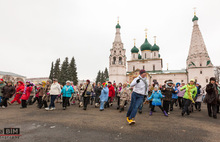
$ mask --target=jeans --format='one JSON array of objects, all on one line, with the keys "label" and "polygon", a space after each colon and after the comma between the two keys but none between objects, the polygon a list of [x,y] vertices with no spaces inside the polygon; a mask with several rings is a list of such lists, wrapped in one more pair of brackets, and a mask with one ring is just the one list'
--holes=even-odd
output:
[{"label": "jeans", "polygon": [[100,101],[100,110],[104,110],[104,106],[105,102],[104,101]]},{"label": "jeans", "polygon": [[189,114],[189,109],[188,109],[192,101],[188,99],[183,99],[183,108],[182,112],[183,114],[187,113],[189,116],[190,112]]},{"label": "jeans", "polygon": [[137,111],[139,107],[143,101],[144,96],[139,94],[135,92],[133,92],[131,97],[131,101],[130,106],[127,113],[127,117],[129,117],[129,119],[135,118]]},{"label": "jeans", "polygon": [[32,102],[33,96],[30,96],[28,100],[28,105],[32,105],[33,103]]},{"label": "jeans", "polygon": [[39,96],[39,100],[38,107],[41,108],[42,108],[43,105],[42,96]]},{"label": "jeans", "polygon": [[57,95],[51,95],[51,104],[50,102],[49,108],[53,108],[51,107],[55,108],[55,106],[54,102],[57,97]]}]

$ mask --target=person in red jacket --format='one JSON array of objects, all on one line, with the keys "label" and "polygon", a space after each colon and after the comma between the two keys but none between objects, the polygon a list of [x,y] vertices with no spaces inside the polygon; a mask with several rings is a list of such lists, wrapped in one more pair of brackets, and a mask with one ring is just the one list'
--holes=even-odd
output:
[{"label": "person in red jacket", "polygon": [[28,99],[30,95],[33,88],[32,86],[33,86],[32,82],[31,84],[30,81],[26,81],[26,85],[23,93],[21,97],[22,103],[21,102],[22,106],[19,108],[27,108],[27,102],[26,102]]},{"label": "person in red jacket", "polygon": [[18,81],[16,88],[16,91],[14,99],[9,103],[13,104],[16,100],[18,103],[19,104],[21,104],[20,98],[24,90],[24,83],[22,81]]},{"label": "person in red jacket", "polygon": [[115,89],[111,82],[108,82],[109,94],[109,103],[112,107],[113,103],[113,99],[115,96]]}]

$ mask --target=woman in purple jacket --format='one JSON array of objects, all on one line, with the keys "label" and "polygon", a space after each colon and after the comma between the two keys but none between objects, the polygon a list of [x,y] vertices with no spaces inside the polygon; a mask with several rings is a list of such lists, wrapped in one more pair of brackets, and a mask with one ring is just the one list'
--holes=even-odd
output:
[{"label": "woman in purple jacket", "polygon": [[185,90],[181,91],[180,90],[181,87],[185,86],[185,83],[183,83],[178,87],[178,91],[179,91],[177,95],[178,97],[179,108],[182,109],[183,107],[183,97],[185,93]]}]

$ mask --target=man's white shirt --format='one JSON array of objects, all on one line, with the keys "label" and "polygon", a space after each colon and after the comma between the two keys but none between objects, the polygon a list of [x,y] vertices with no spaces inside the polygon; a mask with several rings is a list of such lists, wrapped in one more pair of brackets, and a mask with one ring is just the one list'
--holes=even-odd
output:
[{"label": "man's white shirt", "polygon": [[[134,79],[130,85],[130,87],[134,87],[133,91],[139,94],[144,95],[148,95],[149,85],[148,87],[149,82],[146,77],[144,78],[143,78],[139,75],[138,77]],[[147,87],[147,91],[146,88],[144,81],[141,81],[143,80],[141,79],[146,80],[147,84],[146,83]],[[140,80],[140,81],[138,84],[137,81],[139,78]]]}]

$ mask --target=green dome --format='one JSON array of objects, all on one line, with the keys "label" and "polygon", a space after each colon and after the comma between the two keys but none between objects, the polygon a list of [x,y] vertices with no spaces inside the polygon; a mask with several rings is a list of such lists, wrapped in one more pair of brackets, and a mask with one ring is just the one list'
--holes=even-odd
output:
[{"label": "green dome", "polygon": [[122,27],[118,24],[117,23],[116,28],[120,28]]},{"label": "green dome", "polygon": [[152,46],[148,41],[146,37],[145,41],[141,46],[141,51],[147,50],[151,50]]},{"label": "green dome", "polygon": [[158,55],[159,59],[161,56],[159,53]]},{"label": "green dome", "polygon": [[159,45],[158,47],[155,43],[152,47],[151,51],[159,51],[160,47],[159,49]]},{"label": "green dome", "polygon": [[132,53],[138,53],[139,51],[139,50],[135,45],[131,50]]},{"label": "green dome", "polygon": [[142,57],[139,53],[138,58],[138,59],[142,59]]},{"label": "green dome", "polygon": [[192,20],[193,22],[198,20],[198,18],[195,14]]}]

